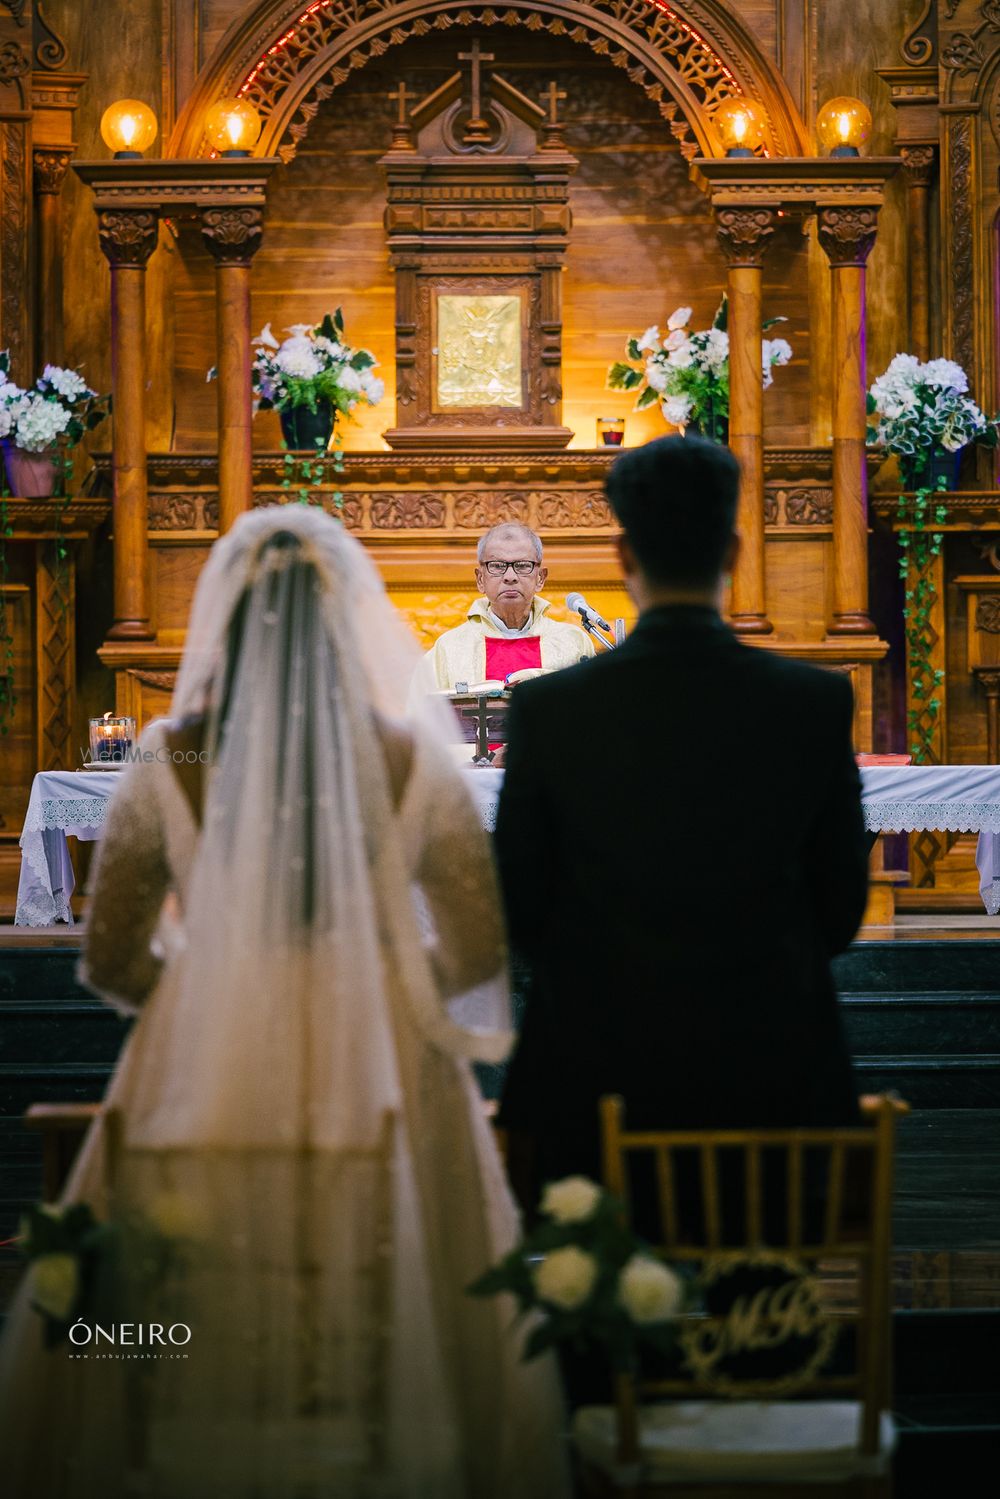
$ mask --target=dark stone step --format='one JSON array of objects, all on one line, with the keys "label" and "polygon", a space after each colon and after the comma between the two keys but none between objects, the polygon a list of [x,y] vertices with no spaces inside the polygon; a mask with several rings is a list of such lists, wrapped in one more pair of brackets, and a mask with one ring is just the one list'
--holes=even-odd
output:
[{"label": "dark stone step", "polygon": [[958,1109],[980,1110],[1000,1108],[1000,1054],[978,1056],[966,1055],[854,1056],[854,1064],[864,1093],[896,1092],[915,1110]]},{"label": "dark stone step", "polygon": [[3,1005],[0,1009],[0,1068],[29,1064],[44,1059],[53,1063],[77,1062],[114,1066],[130,1024],[108,1008],[68,1004],[60,1006],[49,1004],[43,1006],[25,1006]]},{"label": "dark stone step", "polygon": [[903,994],[936,991],[1000,993],[1000,942],[984,939],[947,941],[929,939],[916,941],[859,941],[833,961],[835,983],[840,994],[861,993]]},{"label": "dark stone step", "polygon": [[965,992],[945,993],[936,991],[895,996],[867,993],[842,995],[840,1001],[845,1028],[854,1054],[897,1053],[933,1055],[937,1053],[987,1052],[1000,1053],[1000,995]]}]

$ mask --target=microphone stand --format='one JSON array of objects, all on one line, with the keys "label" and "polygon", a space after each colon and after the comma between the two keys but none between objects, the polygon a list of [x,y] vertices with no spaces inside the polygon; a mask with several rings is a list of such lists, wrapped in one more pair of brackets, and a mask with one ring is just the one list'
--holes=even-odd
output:
[{"label": "microphone stand", "polygon": [[603,645],[606,650],[611,650],[615,649],[618,642],[607,637],[596,627],[589,616],[581,612],[580,616],[583,628],[587,633],[591,635]]}]

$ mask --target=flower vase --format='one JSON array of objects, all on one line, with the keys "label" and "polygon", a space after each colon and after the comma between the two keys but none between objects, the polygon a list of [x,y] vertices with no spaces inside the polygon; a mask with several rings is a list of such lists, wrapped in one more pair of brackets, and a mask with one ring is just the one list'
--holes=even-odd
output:
[{"label": "flower vase", "polygon": [[51,452],[34,453],[21,449],[9,439],[4,439],[2,446],[8,486],[12,496],[19,498],[50,498],[55,494],[58,462],[56,456]]},{"label": "flower vase", "polygon": [[936,487],[940,478],[945,480],[944,488],[948,491],[953,491],[958,488],[962,454],[962,450],[951,452],[937,448],[931,456],[927,474],[927,482]]},{"label": "flower vase", "polygon": [[293,451],[307,451],[314,454],[318,449],[326,452],[334,429],[335,415],[332,403],[328,400],[319,399],[315,413],[305,405],[287,408],[279,412],[282,433],[286,446]]},{"label": "flower vase", "polygon": [[953,452],[935,447],[929,454],[925,452],[900,463],[900,475],[903,491],[914,492],[922,488],[937,489],[942,478],[945,482],[942,487],[949,492],[955,490],[958,486],[962,455],[962,450]]}]

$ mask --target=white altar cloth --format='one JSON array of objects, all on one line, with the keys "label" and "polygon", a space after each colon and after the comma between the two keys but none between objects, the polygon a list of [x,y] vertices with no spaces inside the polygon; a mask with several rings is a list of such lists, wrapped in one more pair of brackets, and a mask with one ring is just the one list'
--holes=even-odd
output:
[{"label": "white altar cloth", "polygon": [[[1000,913],[1000,766],[909,766],[870,766],[861,768],[863,806],[866,825],[872,832],[902,832],[928,830],[978,833],[977,862],[981,895],[988,915]],[[494,829],[504,771],[479,768],[468,771],[486,828]]]},{"label": "white altar cloth", "polygon": [[14,924],[25,926],[44,926],[62,922],[73,924],[70,900],[76,882],[67,843],[69,833],[86,842],[100,838],[110,798],[122,772],[114,769],[106,771],[47,771],[35,775],[20,839],[21,863]]},{"label": "white altar cloth", "polygon": [[[904,832],[922,829],[978,833],[977,865],[982,899],[989,915],[1000,914],[1000,766],[871,766],[861,768],[865,822],[872,832]],[[21,838],[22,860],[15,919],[17,925],[40,926],[73,921],[70,903],[75,879],[66,842],[68,833],[86,841],[100,838],[109,800],[119,779],[117,771],[41,772],[34,779]],[[466,771],[486,829],[493,830],[504,771],[482,768]]]}]

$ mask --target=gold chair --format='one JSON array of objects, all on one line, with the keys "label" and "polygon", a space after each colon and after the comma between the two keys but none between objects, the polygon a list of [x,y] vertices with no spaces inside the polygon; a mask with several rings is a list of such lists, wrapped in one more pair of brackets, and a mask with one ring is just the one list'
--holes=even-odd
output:
[{"label": "gold chair", "polygon": [[[644,1159],[656,1182],[648,1203],[658,1225],[654,1248],[666,1261],[706,1277],[760,1273],[760,1266],[779,1265],[792,1277],[781,1297],[735,1296],[729,1307],[682,1313],[677,1335],[690,1378],[678,1366],[666,1379],[615,1375],[615,1405],[584,1407],[574,1417],[573,1438],[586,1493],[637,1499],[889,1499],[894,1428],[888,1412],[890,1379],[890,1244],[895,1120],[908,1106],[888,1096],[862,1099],[863,1125],[845,1128],[684,1132],[626,1131],[622,1099],[606,1096],[601,1103],[604,1185],[628,1205],[635,1163]],[[697,1350],[764,1347],[777,1337],[779,1298],[785,1314],[798,1298],[797,1328],[814,1326],[816,1357],[780,1379],[718,1375]],[[845,1326],[854,1329],[853,1355],[847,1373],[829,1364],[834,1342],[843,1342]],[[780,1195],[764,1190],[778,1167]],[[668,1402],[641,1404],[641,1397],[670,1397]]]}]

